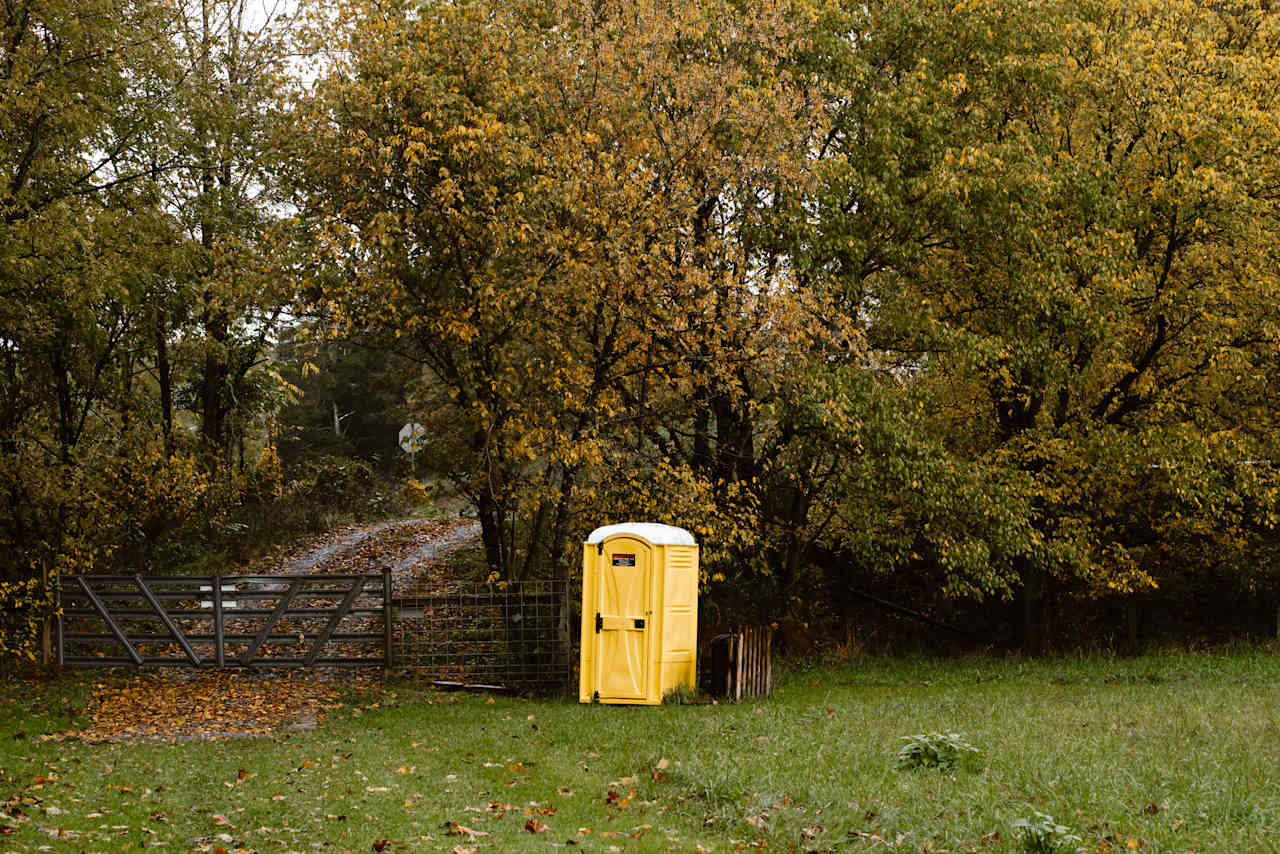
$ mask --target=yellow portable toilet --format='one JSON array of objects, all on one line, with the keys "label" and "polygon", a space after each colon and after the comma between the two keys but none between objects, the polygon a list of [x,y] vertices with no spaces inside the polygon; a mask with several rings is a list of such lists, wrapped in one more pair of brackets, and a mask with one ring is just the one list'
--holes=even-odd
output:
[{"label": "yellow portable toilet", "polygon": [[592,532],[584,543],[582,625],[580,664],[580,702],[660,705],[665,694],[682,685],[694,690],[696,675],[698,564],[698,546],[688,530],[649,522],[604,526]]}]

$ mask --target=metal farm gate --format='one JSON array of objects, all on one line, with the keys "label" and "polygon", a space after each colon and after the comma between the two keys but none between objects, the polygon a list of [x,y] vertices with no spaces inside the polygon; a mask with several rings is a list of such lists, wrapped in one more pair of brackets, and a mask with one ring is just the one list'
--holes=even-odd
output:
[{"label": "metal farm gate", "polygon": [[389,665],[391,580],[390,571],[366,574],[159,576],[64,576],[59,586],[60,617],[57,623],[58,664],[67,666],[178,665],[201,667],[271,666],[276,667]]},{"label": "metal farm gate", "polygon": [[572,683],[573,648],[570,582],[563,579],[491,584],[463,584],[393,597],[390,570],[358,574],[160,576],[65,576],[59,583],[60,616],[56,623],[58,664],[73,667],[136,666],[259,667],[362,666],[400,667],[447,687],[496,688],[517,691],[559,691]]}]

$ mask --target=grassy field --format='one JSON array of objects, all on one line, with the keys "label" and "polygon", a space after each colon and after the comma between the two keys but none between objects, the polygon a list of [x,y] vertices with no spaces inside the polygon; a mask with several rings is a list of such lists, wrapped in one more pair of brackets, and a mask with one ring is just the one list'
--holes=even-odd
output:
[{"label": "grassy field", "polygon": [[[1223,654],[1185,654],[1126,659],[910,661],[859,660],[842,667],[796,667],[780,675],[775,698],[733,706],[587,707],[572,701],[440,694],[408,682],[387,682],[377,691],[352,694],[318,728],[261,738],[113,743],[43,740],[39,736],[84,724],[88,692],[103,674],[47,682],[0,682],[0,850],[243,850],[644,851],[1001,851],[1031,850],[1016,823],[1042,812],[1063,828],[1062,850],[1243,852],[1280,850],[1280,656],[1257,650]],[[934,731],[957,731],[981,753],[953,770],[898,770],[894,761],[903,736]]]}]

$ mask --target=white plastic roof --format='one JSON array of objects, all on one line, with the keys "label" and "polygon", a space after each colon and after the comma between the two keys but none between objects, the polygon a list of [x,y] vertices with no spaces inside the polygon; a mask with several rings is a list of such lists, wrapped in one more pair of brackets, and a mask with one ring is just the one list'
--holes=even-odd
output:
[{"label": "white plastic roof", "polygon": [[597,544],[613,536],[626,535],[638,537],[654,545],[676,545],[697,546],[694,537],[687,531],[679,527],[654,523],[625,523],[600,527],[591,532],[586,541],[587,546]]}]

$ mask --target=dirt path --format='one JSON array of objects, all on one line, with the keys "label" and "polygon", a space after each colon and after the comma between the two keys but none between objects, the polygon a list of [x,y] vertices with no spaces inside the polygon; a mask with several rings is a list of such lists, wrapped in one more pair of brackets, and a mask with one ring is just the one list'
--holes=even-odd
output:
[{"label": "dirt path", "polygon": [[326,540],[282,561],[270,572],[277,574],[340,572],[373,572],[389,566],[392,570],[394,591],[403,592],[432,579],[444,559],[478,540],[480,532],[479,523],[473,520],[449,520],[409,519],[341,529]]}]

